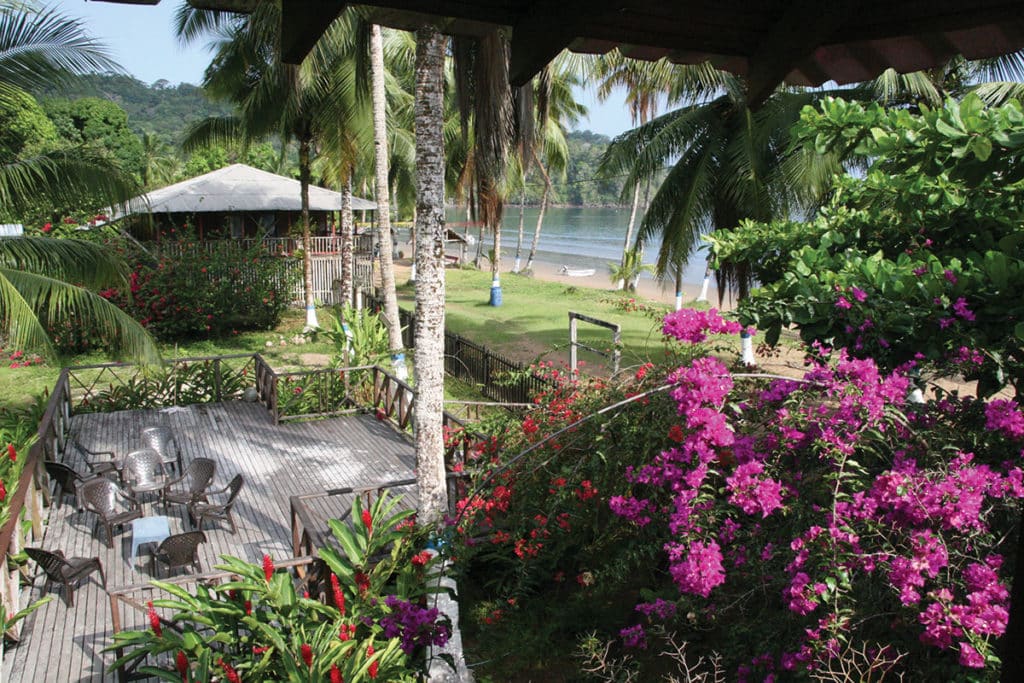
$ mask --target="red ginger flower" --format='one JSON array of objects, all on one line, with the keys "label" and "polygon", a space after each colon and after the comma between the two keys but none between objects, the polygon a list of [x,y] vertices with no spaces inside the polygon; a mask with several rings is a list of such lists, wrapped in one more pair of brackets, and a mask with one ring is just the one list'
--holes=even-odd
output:
[{"label": "red ginger flower", "polygon": [[230,683],[241,683],[241,679],[238,673],[227,663],[220,657],[217,661],[217,665],[221,667],[224,671],[226,680]]},{"label": "red ginger flower", "polygon": [[[373,661],[370,665],[368,669],[368,674],[371,679],[375,679],[378,675],[379,661]],[[372,657],[375,651],[372,644],[367,645],[367,651],[366,653],[368,658]]]},{"label": "red ginger flower", "polygon": [[7,491],[3,481],[0,479],[0,502],[4,501],[7,495]]},{"label": "red ginger flower", "polygon": [[273,561],[269,555],[265,554],[263,557],[263,569],[266,581],[269,583],[271,581],[274,571],[274,565]]},{"label": "red ginger flower", "polygon": [[357,627],[353,624],[342,624],[340,628],[339,637],[340,641],[346,641],[350,640],[354,638]]},{"label": "red ginger flower", "polygon": [[369,590],[370,584],[369,576],[362,572],[357,572],[354,577],[356,582],[357,586],[361,593],[364,593]]},{"label": "red ginger flower", "polygon": [[254,655],[259,656],[267,652],[270,648],[267,646],[253,646],[252,651]]},{"label": "red ginger flower", "polygon": [[186,653],[180,649],[176,656],[176,668],[178,672],[182,677],[183,681],[187,681],[189,669],[189,665]]},{"label": "red ginger flower", "polygon": [[8,456],[11,462],[15,462],[17,458],[17,453],[15,447],[12,443],[8,443],[7,450]]},{"label": "red ginger flower", "polygon": [[330,672],[330,679],[331,683],[344,683],[344,679],[337,665],[338,664],[332,664]]},{"label": "red ginger flower", "polygon": [[411,559],[411,563],[415,566],[420,567],[424,567],[430,560],[430,553],[425,550],[415,555]]},{"label": "red ginger flower", "polygon": [[372,533],[373,529],[373,521],[371,513],[367,510],[363,510],[361,514],[362,520],[368,532]]},{"label": "red ginger flower", "polygon": [[152,601],[147,601],[148,612],[148,616],[151,628],[157,637],[162,637],[162,629],[159,617],[155,609]]},{"label": "red ginger flower", "polygon": [[310,645],[304,642],[301,646],[301,655],[302,659],[308,668],[312,668],[313,653]]},{"label": "red ginger flower", "polygon": [[250,616],[252,612],[252,606],[251,601],[246,600],[244,604],[244,608],[246,616]]},{"label": "red ginger flower", "polygon": [[337,576],[333,573],[330,574],[330,581],[335,605],[341,614],[345,615],[345,598]]}]

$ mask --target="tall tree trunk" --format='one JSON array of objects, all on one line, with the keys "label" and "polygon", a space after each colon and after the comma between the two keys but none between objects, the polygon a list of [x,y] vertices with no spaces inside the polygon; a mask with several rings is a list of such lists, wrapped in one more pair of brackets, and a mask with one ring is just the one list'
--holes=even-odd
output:
[{"label": "tall tree trunk", "polygon": [[545,183],[538,216],[532,242],[525,269],[527,272],[531,271],[537,250],[541,233],[543,222],[547,208],[547,204],[551,188],[551,182],[545,168],[534,151],[534,160],[543,177]]},{"label": "tall tree trunk", "polygon": [[341,243],[340,248],[342,264],[340,277],[341,283],[341,296],[343,303],[349,306],[353,305],[353,243],[354,237],[352,203],[352,192],[351,169],[350,174],[342,187],[341,220]]},{"label": "tall tree trunk", "polygon": [[517,241],[514,264],[512,270],[513,273],[518,273],[520,270],[522,245],[523,247],[525,210],[525,178],[523,178],[524,186],[521,191],[519,207],[519,216]]},{"label": "tall tree trunk", "polygon": [[371,56],[371,83],[375,157],[377,217],[385,321],[388,328],[390,350],[393,370],[400,379],[406,379],[408,375],[404,355],[404,348],[397,302],[392,254],[393,246],[391,231],[389,185],[388,152],[382,33],[379,25],[374,24],[371,28],[370,46]]},{"label": "tall tree trunk", "polygon": [[492,227],[494,237],[491,263],[492,279],[489,305],[498,306],[502,303],[500,280],[501,252],[501,218],[498,216],[491,219],[494,224]]},{"label": "tall tree trunk", "polygon": [[484,238],[484,225],[481,221],[478,228],[477,243],[477,248],[474,262],[474,266],[478,269],[482,269]]},{"label": "tall tree trunk", "polygon": [[441,524],[447,511],[447,497],[442,418],[444,371],[443,355],[444,349],[445,289],[444,252],[445,231],[444,216],[443,73],[443,40],[441,35],[429,29],[421,29],[417,34],[415,112],[417,187],[417,232],[419,247],[416,251],[417,268],[416,299],[417,320],[415,345],[416,389],[415,431],[420,519],[424,524],[435,526]]},{"label": "tall tree trunk", "polygon": [[[638,283],[643,271],[642,272],[644,253],[644,243],[639,243],[638,248],[637,269],[635,272],[632,283],[631,291],[637,291]],[[645,216],[650,204],[651,182],[649,177],[646,182],[643,204],[643,215]]]},{"label": "tall tree trunk", "polygon": [[301,200],[301,222],[303,246],[304,299],[306,314],[306,329],[314,329],[319,327],[315,307],[311,255],[311,235],[309,217],[309,187],[311,183],[311,164],[310,160],[311,144],[309,136],[304,136],[300,139],[299,148],[300,190]]},{"label": "tall tree trunk", "polygon": [[[634,194],[632,202],[630,215],[625,236],[621,264],[623,268],[626,266],[627,252],[633,248],[631,245],[634,228],[640,200],[640,187],[638,182],[634,189]],[[617,283],[616,289],[622,290],[626,284],[624,279],[620,278]]]}]

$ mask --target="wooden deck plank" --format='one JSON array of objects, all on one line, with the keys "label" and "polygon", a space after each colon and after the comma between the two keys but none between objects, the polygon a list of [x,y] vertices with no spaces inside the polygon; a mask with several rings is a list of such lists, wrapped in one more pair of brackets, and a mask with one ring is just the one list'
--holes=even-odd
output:
[{"label": "wooden deck plank", "polygon": [[[225,486],[233,475],[241,472],[246,480],[235,509],[238,534],[231,534],[229,524],[206,522],[207,543],[199,549],[203,569],[211,572],[222,554],[231,554],[257,563],[265,552],[279,559],[292,556],[289,497],[333,488],[367,486],[412,476],[415,455],[408,440],[370,415],[353,415],[316,421],[273,424],[265,407],[239,402],[144,411],[75,415],[72,425],[86,447],[123,454],[142,447],[141,429],[161,423],[175,430],[185,467],[196,457],[210,457],[217,461],[216,489]],[[61,589],[54,600],[28,618],[22,643],[3,661],[3,679],[13,683],[35,681],[75,682],[116,680],[104,670],[115,658],[102,650],[112,641],[109,601],[96,576],[75,588],[76,607],[66,608]],[[93,535],[94,516],[68,503],[52,511],[42,546],[76,556],[100,556],[110,588],[146,582],[151,577],[148,550],[141,550],[136,573],[129,564],[131,527],[116,531],[111,548]],[[312,506],[319,529],[327,531],[326,518],[345,514],[351,503],[351,495],[319,499]],[[173,506],[167,511],[151,502],[147,514],[167,514],[173,534],[187,529],[185,506]],[[124,628],[146,628],[145,615],[127,610],[122,619]],[[86,469],[78,454],[69,455],[69,464],[83,473]],[[31,593],[34,600],[41,596],[42,578]],[[411,503],[416,491],[406,490]]]}]

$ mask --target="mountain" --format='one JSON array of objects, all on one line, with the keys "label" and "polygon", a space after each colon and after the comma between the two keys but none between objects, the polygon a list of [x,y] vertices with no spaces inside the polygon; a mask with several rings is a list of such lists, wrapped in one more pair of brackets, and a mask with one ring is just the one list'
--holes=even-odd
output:
[{"label": "mountain", "polygon": [[176,145],[190,123],[209,116],[217,116],[231,114],[231,107],[224,104],[209,102],[200,87],[185,83],[173,85],[164,79],[148,85],[130,76],[109,73],[88,75],[78,78],[73,85],[59,90],[50,88],[32,93],[39,99],[52,98],[76,99],[84,97],[96,97],[113,101],[127,111],[129,127],[138,134],[145,132],[157,133],[166,143]]}]

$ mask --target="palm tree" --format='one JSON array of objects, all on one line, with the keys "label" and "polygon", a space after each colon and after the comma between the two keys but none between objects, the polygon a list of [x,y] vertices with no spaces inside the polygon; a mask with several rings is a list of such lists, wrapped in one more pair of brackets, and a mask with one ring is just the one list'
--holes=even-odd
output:
[{"label": "palm tree", "polygon": [[537,91],[536,117],[538,133],[529,151],[544,182],[540,206],[525,270],[530,271],[537,252],[544,218],[552,189],[551,173],[564,178],[568,167],[569,155],[566,133],[567,129],[588,113],[586,107],[575,100],[572,89],[580,84],[585,62],[579,57],[563,50],[535,80]]},{"label": "palm tree", "polygon": [[[158,360],[160,356],[150,336],[135,320],[91,290],[125,284],[127,268],[103,246],[88,241],[39,237],[10,237],[0,239],[0,334],[15,348],[40,351],[51,358],[56,356],[45,324],[64,323],[93,326],[119,351],[146,362]],[[15,97],[19,91],[50,83],[64,83],[72,75],[116,68],[100,45],[86,35],[80,23],[51,10],[40,10],[23,4],[1,0],[0,5],[0,97]],[[79,205],[83,197],[94,197],[112,206],[129,199],[137,189],[133,181],[116,172],[106,155],[87,149],[72,149],[39,154],[28,158],[0,159],[0,204],[14,217],[43,201],[55,206]]]},{"label": "palm tree", "polygon": [[181,164],[169,146],[161,140],[159,136],[154,133],[147,132],[142,135],[143,156],[142,181],[144,189],[149,189],[155,186],[163,185],[172,182]]},{"label": "palm tree", "polygon": [[284,144],[293,139],[298,145],[303,247],[304,294],[308,328],[318,328],[312,279],[309,213],[309,193],[315,144],[325,131],[350,115],[354,95],[339,96],[336,84],[326,77],[338,68],[338,62],[354,58],[354,42],[341,40],[338,36],[351,36],[355,14],[344,12],[331,27],[333,39],[319,41],[300,66],[282,64],[279,53],[270,47],[276,45],[280,28],[280,6],[275,3],[259,3],[250,15],[228,19],[219,13],[182,7],[177,16],[178,37],[184,42],[195,40],[206,31],[216,34],[214,58],[204,77],[204,87],[212,96],[234,103],[237,108],[236,115],[211,118],[198,122],[190,128],[183,146],[188,151],[219,143],[250,142],[274,135],[280,136]]},{"label": "palm tree", "polygon": [[[665,58],[654,62],[643,62],[625,58],[617,49],[592,61],[591,74],[599,80],[597,94],[600,101],[606,101],[617,88],[626,88],[626,102],[634,127],[644,125],[657,114],[659,97],[671,90],[675,77],[675,66]],[[640,270],[626,268],[628,258],[642,258],[642,245],[633,245],[633,233],[640,203],[641,183],[636,183],[633,188],[633,195],[620,264],[622,272],[635,272],[638,277]],[[629,283],[630,290],[636,290],[636,281],[621,279],[616,282],[616,289],[623,289]],[[646,181],[649,190],[651,181],[649,177]]]}]

